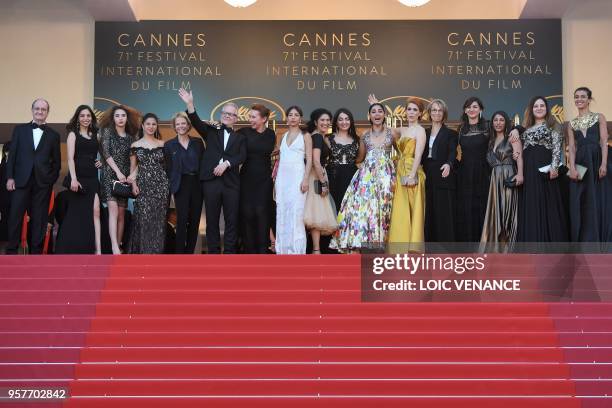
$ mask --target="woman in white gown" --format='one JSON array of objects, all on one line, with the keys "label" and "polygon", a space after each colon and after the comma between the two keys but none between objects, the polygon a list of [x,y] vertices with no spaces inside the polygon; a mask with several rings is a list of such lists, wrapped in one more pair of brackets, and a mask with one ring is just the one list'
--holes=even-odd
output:
[{"label": "woman in white gown", "polygon": [[275,182],[276,208],[276,240],[275,245],[277,254],[306,254],[306,234],[304,222],[304,208],[306,196],[309,187],[308,179],[312,164],[312,143],[309,133],[304,134],[299,126],[302,116],[302,110],[296,106],[291,106],[286,113],[288,130],[283,136],[280,143],[280,155],[277,175]]}]

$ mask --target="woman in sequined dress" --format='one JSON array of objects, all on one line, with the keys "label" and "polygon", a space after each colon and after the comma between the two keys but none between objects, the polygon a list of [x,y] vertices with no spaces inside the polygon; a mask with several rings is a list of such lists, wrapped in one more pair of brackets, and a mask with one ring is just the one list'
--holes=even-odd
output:
[{"label": "woman in sequined dress", "polygon": [[143,118],[140,134],[141,138],[131,146],[131,171],[129,179],[133,180],[132,187],[135,195],[134,212],[128,248],[128,253],[137,254],[159,254],[164,252],[167,220],[167,212],[169,196],[169,184],[165,169],[164,161],[163,142],[159,133],[157,116],[149,112]]},{"label": "woman in sequined dress", "polygon": [[120,105],[115,105],[103,117],[100,124],[101,132],[99,144],[103,164],[100,185],[100,200],[108,205],[108,227],[113,254],[120,254],[124,234],[125,212],[127,205],[127,198],[117,197],[112,194],[114,181],[119,181],[123,183],[133,181],[127,179],[130,169],[130,147],[133,142],[138,131],[139,114],[133,109]]}]

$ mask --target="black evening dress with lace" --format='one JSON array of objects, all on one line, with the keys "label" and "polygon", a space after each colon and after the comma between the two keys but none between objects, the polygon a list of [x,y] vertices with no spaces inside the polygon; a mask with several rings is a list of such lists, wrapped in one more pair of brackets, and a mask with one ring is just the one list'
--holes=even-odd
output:
[{"label": "black evening dress with lace", "polygon": [[543,123],[532,127],[524,131],[521,138],[523,144],[524,182],[519,200],[518,226],[517,241],[537,243],[542,242],[566,242],[568,238],[567,215],[561,194],[559,177],[551,180],[547,173],[541,173],[538,169],[548,165],[557,170],[561,164],[562,136],[558,130],[549,128],[547,124]]},{"label": "black evening dress with lace", "polygon": [[167,212],[169,197],[169,184],[165,169],[163,148],[159,147],[151,149],[137,147],[131,149],[132,154],[136,156],[138,164],[138,171],[136,182],[140,192],[134,203],[134,211],[128,249],[128,253],[137,254],[158,254],[164,252],[167,221]]},{"label": "black evening dress with lace", "polygon": [[70,254],[93,254],[95,250],[95,240],[93,210],[94,199],[99,190],[98,173],[95,163],[99,147],[96,135],[88,139],[80,134],[76,136],[74,157],[76,177],[83,188],[83,193],[73,192],[69,190],[65,193],[66,199],[65,215],[59,227],[56,242],[55,253]]},{"label": "black evening dress with lace", "polygon": [[340,209],[343,198],[350,183],[357,169],[356,163],[359,147],[359,141],[357,138],[348,144],[341,144],[336,141],[334,133],[329,138],[331,153],[327,167],[327,171],[329,183],[330,192],[334,200],[336,208]]},{"label": "black evening dress with lace", "polygon": [[490,168],[487,162],[488,140],[488,126],[485,122],[482,126],[472,125],[461,130],[459,137],[459,143],[461,151],[461,159],[458,166],[457,177],[457,210],[455,224],[456,237],[459,242],[480,242],[487,203],[489,190]]}]

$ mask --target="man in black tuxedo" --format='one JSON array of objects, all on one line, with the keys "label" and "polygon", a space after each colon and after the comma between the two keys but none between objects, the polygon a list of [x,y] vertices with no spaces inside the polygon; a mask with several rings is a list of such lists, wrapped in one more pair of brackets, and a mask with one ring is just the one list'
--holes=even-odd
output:
[{"label": "man in black tuxedo", "polygon": [[204,199],[206,218],[206,231],[208,254],[221,254],[221,245],[219,224],[221,209],[223,210],[225,224],[224,245],[224,254],[236,253],[238,234],[239,200],[240,196],[240,166],[246,159],[246,144],[243,135],[234,131],[233,127],[238,118],[238,107],[232,103],[227,103],[222,107],[221,116],[221,124],[215,125],[202,121],[195,110],[192,93],[180,88],[179,95],[187,106],[187,112],[193,126],[202,137],[205,142],[206,146],[200,165],[200,177]]},{"label": "man in black tuxedo", "polygon": [[43,99],[36,99],[32,105],[33,121],[28,123],[16,126],[11,139],[11,149],[8,157],[6,170],[7,178],[7,190],[12,191],[12,195],[8,223],[8,237],[7,254],[16,254],[19,245],[24,213],[28,211],[30,218],[31,244],[30,253],[41,254],[48,218],[48,208],[53,185],[58,177],[61,165],[60,138],[58,133],[46,125],[46,121],[49,111],[49,103]]}]

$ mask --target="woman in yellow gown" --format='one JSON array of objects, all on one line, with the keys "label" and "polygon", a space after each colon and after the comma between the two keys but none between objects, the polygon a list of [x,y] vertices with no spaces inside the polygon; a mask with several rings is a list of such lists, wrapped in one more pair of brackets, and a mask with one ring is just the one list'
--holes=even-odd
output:
[{"label": "woman in yellow gown", "polygon": [[396,167],[397,181],[393,200],[389,238],[389,253],[399,253],[411,251],[419,251],[423,250],[424,234],[425,204],[425,174],[420,164],[422,155],[424,151],[426,142],[426,134],[424,129],[419,123],[419,119],[424,109],[422,102],[412,98],[408,100],[406,109],[409,126],[396,129],[397,136],[395,145],[400,155]]}]

